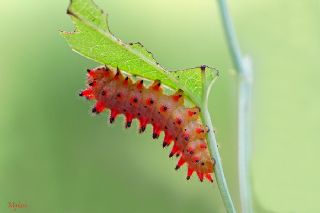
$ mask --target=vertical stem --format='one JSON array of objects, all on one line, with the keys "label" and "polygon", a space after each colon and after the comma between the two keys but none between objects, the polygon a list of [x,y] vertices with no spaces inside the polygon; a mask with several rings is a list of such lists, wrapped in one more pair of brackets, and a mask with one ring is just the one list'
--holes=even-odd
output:
[{"label": "vertical stem", "polygon": [[213,83],[213,80],[210,85],[207,85],[205,74],[205,70],[202,71],[203,93],[203,97],[202,99],[203,101],[201,109],[201,118],[208,127],[210,131],[209,132],[207,136],[207,138],[209,145],[209,149],[212,157],[215,162],[214,168],[215,178],[216,179],[219,190],[226,209],[228,213],[236,213],[236,211],[233,204],[231,196],[229,192],[226,180],[224,174],[221,160],[218,148],[214,130],[210,114],[208,110],[208,97],[210,89]]},{"label": "vertical stem", "polygon": [[221,195],[223,201],[225,206],[228,213],[236,213],[230,194],[228,188],[226,180],[224,176],[220,155],[217,146],[217,144],[211,120],[210,115],[206,107],[203,107],[204,114],[204,118],[205,122],[210,130],[208,134],[208,139],[210,151],[215,161],[215,166],[214,168],[215,176]]},{"label": "vertical stem", "polygon": [[251,146],[251,136],[250,132],[251,128],[251,96],[252,90],[251,81],[248,81],[242,78],[239,83],[239,87],[238,120],[238,159],[240,191],[241,208],[243,213],[253,213],[252,204],[251,192],[250,177],[250,168]]},{"label": "vertical stem", "polygon": [[225,0],[218,0],[220,12],[221,14],[222,22],[227,39],[229,50],[232,56],[232,59],[235,66],[237,70],[241,75],[245,72],[245,68],[242,60],[243,60],[241,51],[233,26],[228,10],[228,8]]},{"label": "vertical stem", "polygon": [[229,50],[232,56],[233,63],[235,67],[238,72],[239,77],[238,118],[238,158],[239,174],[240,196],[242,212],[245,213],[253,213],[252,202],[251,190],[250,183],[250,177],[249,173],[250,169],[250,160],[251,152],[250,154],[251,136],[251,105],[252,83],[252,74],[251,63],[248,58],[244,59],[242,55],[241,51],[227,7],[226,0],[218,0],[222,21],[224,29],[227,39]]}]

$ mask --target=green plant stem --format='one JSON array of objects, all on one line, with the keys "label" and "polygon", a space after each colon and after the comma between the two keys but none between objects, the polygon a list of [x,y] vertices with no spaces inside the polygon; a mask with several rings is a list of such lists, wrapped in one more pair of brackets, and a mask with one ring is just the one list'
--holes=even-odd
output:
[{"label": "green plant stem", "polygon": [[239,76],[238,101],[238,156],[239,178],[240,193],[241,207],[243,213],[253,213],[252,202],[251,190],[250,183],[250,172],[251,144],[251,111],[252,77],[251,61],[247,58],[243,58],[241,51],[236,35],[228,10],[228,8],[225,0],[218,0],[222,21],[224,29],[227,39],[228,46],[232,57],[233,63],[236,69]]},{"label": "green plant stem", "polygon": [[240,197],[242,212],[245,213],[253,213],[251,192],[250,177],[251,140],[251,100],[252,88],[250,79],[244,79],[242,75],[239,80],[238,103],[238,157],[239,177]]},{"label": "green plant stem", "polygon": [[201,108],[201,119],[203,120],[210,130],[207,136],[207,138],[209,145],[209,150],[213,159],[215,162],[214,168],[215,178],[223,201],[225,206],[228,213],[236,213],[232,200],[231,196],[229,192],[226,180],[224,174],[221,160],[218,148],[214,130],[210,114],[208,110],[208,97],[210,89],[213,83],[213,80],[208,86],[205,77],[205,71],[202,72],[203,92],[203,99],[204,101]]},{"label": "green plant stem", "polygon": [[241,51],[232,22],[229,14],[227,5],[225,0],[218,0],[218,3],[222,20],[223,27],[227,38],[227,41],[230,53],[231,53],[233,62],[237,70],[242,75],[245,71],[242,54]]}]

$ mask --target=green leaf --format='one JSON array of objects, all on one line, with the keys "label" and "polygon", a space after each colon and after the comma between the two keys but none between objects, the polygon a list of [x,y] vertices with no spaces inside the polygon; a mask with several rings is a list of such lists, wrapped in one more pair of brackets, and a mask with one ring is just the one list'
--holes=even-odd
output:
[{"label": "green leaf", "polygon": [[[71,16],[73,22],[76,28],[75,32],[62,32],[63,37],[67,40],[72,49],[80,54],[97,62],[114,67],[118,67],[122,70],[129,74],[136,75],[151,80],[159,80],[165,85],[175,90],[180,89],[184,90],[185,96],[196,105],[200,106],[207,91],[208,85],[216,78],[218,73],[215,69],[205,66],[175,71],[168,71],[159,65],[153,57],[152,53],[146,50],[141,43],[134,43],[126,44],[112,34],[109,29],[107,19],[107,15],[90,0],[71,0],[67,13]],[[210,83],[203,84],[203,73],[205,76],[205,80]]]}]

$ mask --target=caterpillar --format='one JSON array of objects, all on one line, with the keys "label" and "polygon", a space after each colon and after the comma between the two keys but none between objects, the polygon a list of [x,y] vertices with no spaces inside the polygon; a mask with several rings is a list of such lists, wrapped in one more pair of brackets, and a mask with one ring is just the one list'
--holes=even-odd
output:
[{"label": "caterpillar", "polygon": [[153,125],[153,139],[158,138],[161,132],[164,131],[163,148],[173,144],[169,157],[176,156],[180,157],[175,168],[177,170],[186,163],[188,165],[187,174],[187,181],[195,171],[201,183],[205,177],[209,182],[214,182],[211,175],[215,161],[211,158],[207,147],[206,136],[209,129],[202,124],[199,118],[200,108],[196,107],[188,108],[184,106],[184,100],[183,91],[179,90],[171,95],[165,95],[160,80],[155,80],[151,85],[146,88],[143,80],[138,80],[134,81],[122,71],[119,68],[115,69],[105,66],[87,70],[87,88],[80,93],[79,95],[90,100],[97,100],[91,112],[98,114],[102,112],[106,109],[110,109],[110,116],[109,120],[112,124],[117,116],[122,113],[125,117],[125,127],[130,128],[133,119],[139,119],[139,133],[144,132],[148,124]]}]

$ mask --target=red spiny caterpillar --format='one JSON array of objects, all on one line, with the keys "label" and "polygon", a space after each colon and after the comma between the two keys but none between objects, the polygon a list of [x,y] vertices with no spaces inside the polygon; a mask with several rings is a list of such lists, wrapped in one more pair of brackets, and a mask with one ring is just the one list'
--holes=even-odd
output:
[{"label": "red spiny caterpillar", "polygon": [[205,178],[213,182],[212,176],[214,161],[211,157],[207,147],[206,136],[208,128],[204,126],[199,118],[200,108],[196,107],[188,108],[184,106],[183,90],[179,90],[172,95],[167,95],[163,93],[163,89],[159,80],[155,80],[147,89],[144,85],[143,80],[138,80],[135,82],[118,69],[114,70],[105,66],[96,68],[88,71],[87,78],[88,88],[82,91],[79,95],[91,99],[95,99],[96,103],[91,112],[99,114],[107,108],[111,110],[110,117],[110,123],[113,123],[118,114],[123,114],[126,119],[126,128],[130,127],[133,119],[138,119],[140,123],[139,132],[144,132],[147,124],[152,124],[153,128],[153,139],[157,139],[162,131],[165,133],[163,147],[169,146],[173,141],[173,145],[169,157],[175,156],[181,156],[176,166],[176,170],[180,168],[186,162],[188,166],[187,179],[190,179],[191,175],[196,172],[201,182]]}]

